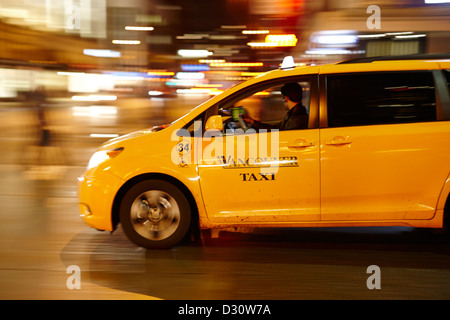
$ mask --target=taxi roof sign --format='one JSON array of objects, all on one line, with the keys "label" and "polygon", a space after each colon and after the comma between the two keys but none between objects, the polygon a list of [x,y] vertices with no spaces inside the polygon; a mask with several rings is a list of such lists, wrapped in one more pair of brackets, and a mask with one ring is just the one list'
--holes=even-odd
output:
[{"label": "taxi roof sign", "polygon": [[281,69],[291,69],[295,67],[295,65],[294,58],[291,56],[286,56],[283,60],[282,64],[281,65]]}]

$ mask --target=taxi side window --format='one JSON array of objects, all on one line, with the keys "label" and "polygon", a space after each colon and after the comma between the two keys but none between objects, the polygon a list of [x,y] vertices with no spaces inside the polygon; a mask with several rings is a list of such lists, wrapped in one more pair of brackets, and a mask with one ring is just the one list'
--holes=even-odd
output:
[{"label": "taxi side window", "polygon": [[450,69],[446,69],[448,70],[444,70],[444,73],[447,84],[449,90],[450,92]]},{"label": "taxi side window", "polygon": [[376,72],[378,73],[328,76],[327,81],[328,126],[332,127],[406,123],[436,121],[436,106],[434,81],[431,72],[421,72]]},{"label": "taxi side window", "polygon": [[[227,103],[220,106],[222,114],[232,114],[232,108],[242,107],[243,112],[257,123],[252,128],[257,131],[260,129],[268,129],[289,130],[279,126],[287,116],[289,109],[285,103],[281,90],[286,83],[296,83],[300,85],[301,96],[302,100],[299,104],[305,107],[306,113],[309,113],[310,99],[310,81],[305,79],[301,81],[288,81],[264,87],[260,87],[258,90],[248,91],[239,95]],[[224,117],[224,133],[228,133],[232,132],[233,127],[239,127],[239,123],[236,123]],[[296,129],[306,129],[304,127]]]},{"label": "taxi side window", "polygon": [[192,137],[197,136],[201,136],[203,133],[203,128],[204,124],[203,124],[205,116],[206,116],[206,112],[204,112],[198,116],[183,127],[183,130],[179,132],[184,136],[188,136]]},{"label": "taxi side window", "polygon": [[[283,101],[283,97],[281,91],[282,85],[278,85],[257,92],[254,94],[239,101],[238,104],[244,107],[252,118],[258,121],[265,122],[275,122],[280,121],[285,117],[288,110]],[[303,81],[297,83],[300,84],[303,92],[302,99],[302,103],[309,111],[310,89],[309,82]]]}]

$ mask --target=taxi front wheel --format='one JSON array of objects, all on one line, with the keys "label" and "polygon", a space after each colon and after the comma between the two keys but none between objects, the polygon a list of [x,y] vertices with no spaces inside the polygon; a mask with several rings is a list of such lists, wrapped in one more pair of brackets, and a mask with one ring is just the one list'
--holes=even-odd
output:
[{"label": "taxi front wheel", "polygon": [[151,249],[164,249],[172,247],[183,240],[189,230],[191,222],[191,210],[189,202],[184,194],[175,185],[163,180],[147,180],[138,183],[133,186],[127,191],[122,200],[120,207],[120,221],[127,237],[136,245]]}]

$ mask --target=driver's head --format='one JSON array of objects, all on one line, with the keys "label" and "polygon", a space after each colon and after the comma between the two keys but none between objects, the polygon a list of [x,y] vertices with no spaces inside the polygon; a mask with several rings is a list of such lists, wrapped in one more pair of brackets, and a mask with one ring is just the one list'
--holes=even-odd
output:
[{"label": "driver's head", "polygon": [[281,94],[282,92],[283,97],[286,97],[293,102],[294,102],[298,103],[302,101],[302,89],[301,85],[295,82],[291,83],[288,83],[284,85],[281,89]]}]

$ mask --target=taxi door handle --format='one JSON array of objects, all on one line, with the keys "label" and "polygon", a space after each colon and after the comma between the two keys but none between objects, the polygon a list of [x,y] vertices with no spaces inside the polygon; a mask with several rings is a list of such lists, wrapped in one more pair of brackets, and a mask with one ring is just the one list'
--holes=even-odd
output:
[{"label": "taxi door handle", "polygon": [[291,148],[305,148],[314,146],[314,143],[315,142],[306,140],[300,139],[293,142],[294,143],[289,143],[288,147]]},{"label": "taxi door handle", "polygon": [[328,140],[324,142],[326,146],[327,145],[332,145],[336,146],[343,145],[351,144],[353,141],[349,138],[351,137],[336,136],[338,137],[334,137],[332,140]]}]

